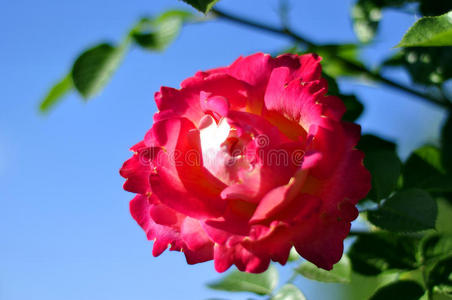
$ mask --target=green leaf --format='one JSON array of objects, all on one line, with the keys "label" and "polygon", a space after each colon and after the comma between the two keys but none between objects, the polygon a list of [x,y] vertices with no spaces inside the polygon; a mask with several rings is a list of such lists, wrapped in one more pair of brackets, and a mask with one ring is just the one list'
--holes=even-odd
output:
[{"label": "green leaf", "polygon": [[378,289],[374,295],[369,300],[383,300],[396,299],[413,300],[417,300],[421,298],[424,293],[422,286],[418,283],[414,281],[408,280],[402,281],[397,281],[384,286]]},{"label": "green leaf", "polygon": [[185,2],[189,4],[199,11],[205,13],[209,12],[209,10],[220,0],[182,0]]},{"label": "green leaf", "polygon": [[104,87],[111,77],[113,73],[119,65],[127,48],[127,44],[125,43],[118,47],[105,43],[96,46],[87,50],[78,57],[74,63],[72,70],[72,80],[77,91],[86,99],[93,97]]},{"label": "green leaf", "polygon": [[381,207],[377,210],[369,211],[367,215],[369,221],[380,228],[396,232],[411,232],[435,228],[435,224],[437,216],[437,206],[436,202],[426,191],[419,189],[410,189],[398,192],[385,201]]},{"label": "green leaf", "polygon": [[208,287],[214,289],[219,290],[239,292],[251,292],[260,295],[270,295],[278,283],[278,273],[276,269],[271,265],[268,270],[263,273],[258,274],[254,274],[242,272],[235,270],[219,281],[208,284]]},{"label": "green leaf", "polygon": [[397,269],[398,270],[412,270],[417,268],[417,246],[419,241],[416,237],[403,235],[398,235],[386,232],[378,232],[359,236],[352,245],[348,253],[351,263],[353,271],[363,275],[371,276],[380,274],[384,271]]},{"label": "green leaf", "polygon": [[394,151],[396,150],[396,145],[394,142],[388,141],[371,134],[366,134],[361,137],[361,138],[358,144],[357,148],[365,152],[365,153],[373,151],[383,150]]},{"label": "green leaf", "polygon": [[452,234],[452,224],[451,220],[452,216],[452,194],[450,193],[448,194],[442,195],[445,197],[440,197],[436,198],[438,206],[438,215],[436,225],[437,231],[443,233]]},{"label": "green leaf", "polygon": [[452,254],[439,260],[434,264],[431,267],[427,268],[427,282],[426,282],[428,289],[432,291],[434,290],[445,294],[452,295]]},{"label": "green leaf", "polygon": [[364,160],[364,164],[370,172],[372,176],[372,188],[367,197],[372,200],[378,202],[387,197],[395,190],[400,173],[401,165],[400,161],[395,151],[385,150],[377,150],[375,151],[367,151]]},{"label": "green leaf", "polygon": [[350,283],[351,267],[350,262],[347,256],[345,254],[340,261],[335,265],[331,271],[327,271],[319,268],[313,264],[307,261],[303,263],[294,270],[306,278],[322,282],[346,283]]},{"label": "green leaf", "polygon": [[306,300],[305,296],[302,293],[297,287],[292,284],[286,284],[280,289],[276,295],[271,298],[271,300]]},{"label": "green leaf", "polygon": [[191,13],[181,10],[169,10],[154,19],[143,18],[134,28],[130,34],[136,44],[147,50],[160,51],[165,50],[172,41],[177,37],[184,22],[189,20],[194,17]]},{"label": "green leaf", "polygon": [[439,259],[443,258],[446,256],[452,255],[452,235],[448,234],[433,233],[424,237],[422,241],[420,246],[422,259],[424,263],[428,263],[435,262]]},{"label": "green leaf", "polygon": [[[425,172],[431,172],[435,171],[439,173],[444,173],[444,169],[442,168],[441,161],[441,155],[440,150],[438,147],[431,145],[426,145],[417,149],[412,155],[413,156],[420,160],[416,161],[416,163],[421,163],[421,161],[427,165],[431,169],[429,170],[425,169]],[[407,160],[409,161],[411,157]]]},{"label": "green leaf", "polygon": [[424,17],[420,19],[410,28],[396,47],[408,47],[431,46],[452,46],[452,11],[437,17]]},{"label": "green leaf", "polygon": [[445,124],[442,129],[441,136],[442,160],[442,164],[449,174],[452,174],[452,114],[450,114]]},{"label": "green leaf", "polygon": [[433,233],[423,238],[421,242],[421,251],[422,261],[424,265],[424,273],[427,279],[426,283],[429,290],[451,295],[452,295],[452,235],[446,234]]},{"label": "green leaf", "polygon": [[347,110],[342,119],[349,122],[354,122],[362,113],[364,109],[364,107],[362,103],[358,101],[357,97],[354,95],[339,95],[339,96],[343,101],[345,105]]},{"label": "green leaf", "polygon": [[367,134],[362,136],[357,146],[358,149],[362,150],[365,154],[364,164],[370,172],[372,176],[372,188],[367,197],[369,199],[378,202],[387,197],[393,192],[397,185],[400,173],[401,164],[395,151],[396,146],[393,142],[387,141],[371,134]]},{"label": "green leaf", "polygon": [[70,74],[68,74],[62,79],[52,87],[44,99],[41,103],[39,109],[43,112],[47,112],[57,104],[68,92],[72,90],[73,86],[72,79]]},{"label": "green leaf", "polygon": [[352,7],[352,12],[353,28],[358,38],[361,42],[366,43],[372,41],[377,31],[381,17],[381,6],[376,3],[378,1],[368,0],[360,0]]},{"label": "green leaf", "polygon": [[408,159],[405,164],[403,173],[404,179],[404,188],[417,187],[432,192],[452,192],[452,177],[446,175],[441,165],[441,151],[436,147],[427,145],[416,150]]}]

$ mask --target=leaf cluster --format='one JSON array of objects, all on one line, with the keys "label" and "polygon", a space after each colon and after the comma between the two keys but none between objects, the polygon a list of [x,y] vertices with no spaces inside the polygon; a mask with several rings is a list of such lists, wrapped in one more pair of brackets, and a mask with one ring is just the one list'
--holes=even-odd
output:
[{"label": "leaf cluster", "polygon": [[117,44],[111,43],[101,43],[90,48],[84,51],[76,58],[70,71],[59,81],[51,88],[40,104],[40,110],[43,112],[48,112],[70,92],[75,91],[86,100],[90,99],[97,95],[107,84],[123,60],[125,55],[131,46],[136,46],[148,51],[164,51],[172,41],[176,39],[184,23],[195,21],[196,17],[191,12],[180,10],[169,10],[153,18],[143,18],[138,21],[128,33],[121,43]]}]

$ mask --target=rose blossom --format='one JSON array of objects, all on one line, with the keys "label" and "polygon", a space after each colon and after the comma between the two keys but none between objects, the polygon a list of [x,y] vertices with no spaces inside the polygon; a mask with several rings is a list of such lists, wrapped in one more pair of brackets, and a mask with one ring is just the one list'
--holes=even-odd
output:
[{"label": "rose blossom", "polygon": [[234,263],[240,271],[258,273],[266,270],[271,260],[285,265],[293,245],[302,257],[322,268],[329,270],[342,256],[343,242],[350,229],[350,223],[359,215],[355,206],[370,190],[370,175],[363,165],[363,153],[354,149],[360,137],[360,126],[340,120],[346,108],[339,98],[327,95],[327,81],[321,77],[320,57],[314,54],[298,55],[284,55],[274,58],[266,54],[258,53],[253,55],[239,58],[231,66],[198,73],[182,82],[180,89],[164,87],[154,95],[159,111],[154,116],[154,124],[141,141],[130,149],[135,153],[122,167],[120,173],[126,180],[123,189],[137,194],[130,204],[131,215],[146,232],[148,240],[154,240],[153,255],[158,256],[166,249],[183,251],[189,265],[214,259],[216,271],[223,272]]}]

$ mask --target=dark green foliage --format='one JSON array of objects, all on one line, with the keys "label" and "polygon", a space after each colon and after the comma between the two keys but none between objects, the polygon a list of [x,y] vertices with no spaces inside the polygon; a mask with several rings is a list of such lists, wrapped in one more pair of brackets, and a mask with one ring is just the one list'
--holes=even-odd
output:
[{"label": "dark green foliage", "polygon": [[395,151],[387,150],[378,150],[372,151],[373,150],[367,152],[363,163],[370,172],[372,176],[372,188],[367,197],[372,200],[378,202],[388,197],[396,188],[400,173],[401,167],[400,161]]},{"label": "dark green foliage", "polygon": [[413,300],[417,300],[421,298],[424,293],[422,286],[418,282],[412,281],[407,280],[405,281],[397,281],[384,286],[377,290],[377,291],[369,300],[385,300],[394,299]]},{"label": "dark green foliage", "polygon": [[368,211],[368,220],[375,225],[381,228],[395,232],[411,232],[435,228],[435,226],[437,215],[437,206],[436,202],[428,193],[423,190],[417,189],[410,189],[397,192],[384,202],[377,210]]},{"label": "dark green foliage", "polygon": [[345,121],[353,122],[357,120],[362,113],[364,109],[363,103],[359,102],[359,101],[355,95],[341,95],[340,97],[343,101],[345,105],[347,110],[342,119]]},{"label": "dark green foliage", "polygon": [[452,10],[452,1],[448,0],[422,0],[420,1],[419,10],[424,16],[436,16],[441,15],[448,12],[448,11]]},{"label": "dark green foliage", "polygon": [[452,295],[452,235],[450,234],[433,233],[426,236],[421,242],[420,249],[420,253],[424,268],[424,275],[426,278],[426,284],[429,290],[431,291],[435,290],[443,293]]},{"label": "dark green foliage", "polygon": [[384,271],[397,269],[404,270],[412,270],[417,268],[416,252],[419,241],[416,237],[400,235],[382,232],[366,234],[359,236],[350,249],[348,253],[351,263],[353,271],[365,275],[370,276],[377,275]]},{"label": "dark green foliage", "polygon": [[339,87],[337,81],[332,77],[327,74],[323,71],[322,72],[322,77],[326,79],[328,84],[328,94],[331,95],[336,95],[340,94]]},{"label": "dark green foliage", "polygon": [[376,202],[379,202],[390,195],[395,189],[398,182],[401,169],[401,164],[396,152],[396,146],[393,142],[387,141],[374,135],[368,134],[362,136],[357,146],[357,148],[363,151],[366,155],[363,163],[370,172],[372,176],[372,189],[366,197]]},{"label": "dark green foliage", "polygon": [[412,47],[403,50],[395,56],[387,60],[383,63],[383,67],[394,66],[403,67],[407,70],[411,77],[412,81],[424,85],[438,85],[451,78],[452,78],[452,47]]},{"label": "dark green foliage", "polygon": [[395,151],[396,149],[396,145],[394,142],[385,140],[377,136],[370,134],[366,134],[362,136],[357,146],[357,148],[365,152],[366,153],[372,151],[381,151],[379,150]]},{"label": "dark green foliage", "polygon": [[430,266],[428,267],[426,272],[427,278],[427,283],[426,281],[427,286],[430,291],[437,290],[442,293],[452,295],[452,254],[440,259]]},{"label": "dark green foliage", "polygon": [[447,171],[448,173],[452,175],[452,114],[450,114],[447,120],[442,129],[441,138],[441,145],[442,151],[441,156],[442,164]]},{"label": "dark green foliage", "polygon": [[418,149],[410,155],[404,166],[403,177],[403,185],[407,188],[420,188],[432,192],[452,192],[452,177],[445,174],[445,172],[441,164],[441,151],[436,147],[427,145]]},{"label": "dark green foliage", "polygon": [[435,232],[424,237],[421,243],[420,247],[420,251],[422,258],[424,264],[428,264],[433,262],[437,262],[439,259],[444,258],[452,254],[452,234],[442,234]]}]

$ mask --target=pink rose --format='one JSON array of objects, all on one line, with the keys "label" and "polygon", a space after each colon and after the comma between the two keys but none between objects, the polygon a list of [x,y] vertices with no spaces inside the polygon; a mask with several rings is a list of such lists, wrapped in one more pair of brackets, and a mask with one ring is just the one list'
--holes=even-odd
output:
[{"label": "pink rose", "polygon": [[259,53],[245,57],[241,57],[228,67],[198,73],[182,82],[180,89],[164,87],[154,95],[159,112],[154,115],[154,124],[141,141],[130,149],[135,153],[121,168],[120,173],[126,180],[123,189],[137,194],[130,204],[131,215],[154,242],[153,255],[158,256],[166,249],[182,251],[190,265],[214,259],[216,271],[223,272],[234,263],[240,271],[256,273],[266,271],[271,260],[285,265],[292,245],[301,256],[322,268],[329,270],[342,256],[343,242],[350,229],[350,223],[359,215],[355,206],[370,190],[370,175],[363,165],[363,153],[354,149],[360,137],[360,126],[341,121],[345,108],[343,102],[335,96],[327,96],[327,81],[321,77],[320,57],[313,54],[301,55],[284,55],[274,58],[266,54]]}]

